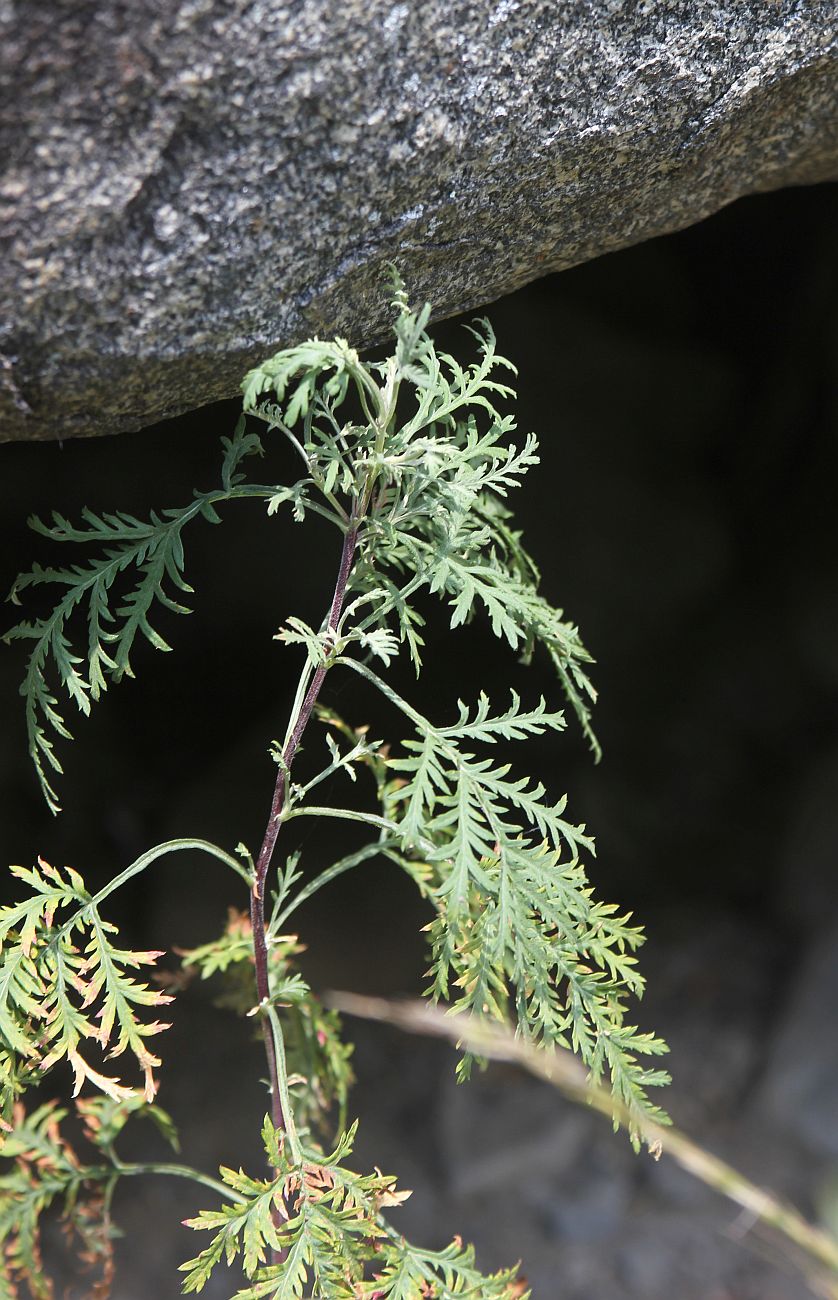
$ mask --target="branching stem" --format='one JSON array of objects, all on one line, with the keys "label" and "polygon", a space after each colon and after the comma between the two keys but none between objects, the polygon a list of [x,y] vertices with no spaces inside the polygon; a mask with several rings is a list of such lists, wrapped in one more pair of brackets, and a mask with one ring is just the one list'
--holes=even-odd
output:
[{"label": "branching stem", "polygon": [[144,1162],[125,1164],[121,1162],[115,1162],[115,1169],[118,1176],[132,1176],[155,1175],[177,1177],[197,1183],[208,1188],[225,1199],[234,1203],[241,1203],[243,1199],[241,1195],[223,1183],[191,1167],[167,1162]]},{"label": "branching stem", "polygon": [[367,845],[355,852],[344,857],[322,872],[301,889],[290,902],[273,916],[271,922],[271,934],[279,934],[281,928],[297,908],[322,888],[341,875],[389,848],[391,843],[388,839],[383,838]]},{"label": "branching stem", "polygon": [[[253,938],[257,995],[258,1003],[267,1003],[270,997],[269,966],[265,924],[265,885],[281,824],[287,791],[290,769],[315,706],[330,664],[328,660],[314,671],[292,725],[279,763],[269,818],[262,845],[257,858],[255,879],[251,890],[250,909]],[[344,537],[338,573],[327,623],[328,633],[332,634],[336,631],[344,603],[358,538],[359,520],[355,516]],[[279,1061],[269,1019],[264,1019],[263,1030],[271,1096],[272,1121],[279,1132],[286,1132],[288,1119],[283,1104]]]},{"label": "branching stem", "polygon": [[129,880],[142,872],[156,860],[171,853],[187,850],[193,850],[203,852],[218,859],[239,875],[250,888],[252,884],[252,874],[242,862],[215,844],[201,839],[181,838],[164,842],[146,851],[119,873],[75,912],[53,936],[51,943],[54,948],[65,935],[71,931],[77,923],[89,910],[98,908],[105,899]]}]

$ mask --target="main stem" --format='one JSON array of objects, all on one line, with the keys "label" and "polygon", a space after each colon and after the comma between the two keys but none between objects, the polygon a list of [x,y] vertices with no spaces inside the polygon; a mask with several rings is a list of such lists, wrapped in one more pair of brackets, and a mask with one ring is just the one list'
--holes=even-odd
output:
[{"label": "main stem", "polygon": [[[255,876],[250,898],[250,910],[254,947],[257,996],[259,1004],[265,1002],[270,996],[268,951],[265,928],[265,903],[266,881],[279,832],[287,792],[288,774],[310,718],[329,667],[328,661],[317,668],[312,678],[287,742],[278,769],[269,818],[256,863]],[[354,516],[344,537],[338,574],[328,619],[327,635],[332,636],[336,631],[345,600],[348,581],[355,555],[359,525],[358,516]],[[263,1015],[263,1032],[270,1085],[272,1121],[278,1132],[284,1133],[287,1127],[282,1102],[277,1055],[269,1018]]]}]

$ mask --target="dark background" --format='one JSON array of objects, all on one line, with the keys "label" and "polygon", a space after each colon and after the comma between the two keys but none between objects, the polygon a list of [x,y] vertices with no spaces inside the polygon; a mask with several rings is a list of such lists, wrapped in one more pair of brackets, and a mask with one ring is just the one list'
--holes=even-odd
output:
[{"label": "dark background", "polygon": [[[827,971],[838,902],[838,625],[836,487],[838,452],[838,185],[743,199],[699,226],[543,280],[489,308],[501,350],[519,364],[519,426],[539,433],[542,459],[514,503],[550,598],[565,608],[594,655],[603,764],[594,767],[571,718],[565,735],[526,744],[520,770],[540,776],[595,833],[599,853],[590,873],[599,893],[634,910],[650,934],[642,959],[650,984],[642,1020],[671,1038],[675,1117],[795,1197],[807,1212],[829,1218],[838,1142],[823,1116],[838,1118],[834,1086],[836,973]],[[139,645],[133,658],[138,680],[116,688],[60,749],[68,770],[59,787],[66,812],[50,818],[27,762],[21,700],[22,644],[1,653],[0,825],[5,860],[26,863],[38,855],[75,866],[95,886],[158,840],[189,834],[258,848],[274,777],[266,746],[282,731],[299,658],[271,638],[289,612],[317,622],[328,604],[338,553],[328,529],[266,518],[257,503],[236,503],[217,529],[199,521],[185,537],[194,616],[160,615],[157,625],[177,652],[166,657]],[[355,1108],[367,1126],[358,1161],[388,1163],[448,1214],[448,1231],[467,1227],[498,1266],[524,1252],[539,1296],[797,1297],[797,1283],[773,1262],[758,1265],[743,1247],[715,1247],[713,1211],[689,1202],[681,1219],[694,1229],[696,1259],[661,1223],[673,1189],[649,1212],[650,1252],[661,1262],[660,1280],[631,1263],[637,1199],[627,1193],[628,1210],[598,1209],[597,1191],[644,1177],[620,1157],[593,1179],[593,1218],[576,1228],[559,1180],[537,1198],[559,1206],[537,1240],[508,1214],[508,1193],[471,1204],[469,1176],[448,1166],[470,1118],[451,1126],[450,1059],[440,1050],[361,1028]],[[23,526],[27,514],[118,508],[138,513],[178,503],[217,480],[218,438],[236,422],[232,401],[131,436],[1,448],[2,586],[33,560],[59,557]],[[314,985],[414,994],[422,984],[424,912],[394,868],[370,866],[299,916]],[[254,1136],[262,1111],[259,1051],[199,993],[185,997],[164,1054],[189,1053],[160,1095],[186,1121],[188,1158],[207,1164],[258,1157]],[[221,928],[227,904],[246,905],[218,863],[182,856],[159,863],[115,898],[113,912],[139,946],[168,947],[201,943]],[[429,625],[427,671],[417,688],[400,679],[441,720],[481,685],[499,702],[513,684],[527,697],[558,692],[544,664],[525,672],[480,623],[452,634],[438,611]],[[355,723],[372,721],[374,734],[398,739],[400,723],[355,686],[333,680],[324,697]],[[315,832],[303,842],[304,863],[312,873],[346,843]],[[467,356],[470,337],[450,321],[435,330],[439,343]],[[427,1209],[411,1211],[427,1235],[446,1231]],[[177,1294],[169,1272],[135,1284]],[[167,1188],[173,1223],[193,1207]],[[191,1248],[158,1239],[155,1259]],[[282,452],[258,477],[280,480]],[[510,1221],[509,1245],[491,1220]],[[708,1250],[721,1271],[708,1280]]]}]

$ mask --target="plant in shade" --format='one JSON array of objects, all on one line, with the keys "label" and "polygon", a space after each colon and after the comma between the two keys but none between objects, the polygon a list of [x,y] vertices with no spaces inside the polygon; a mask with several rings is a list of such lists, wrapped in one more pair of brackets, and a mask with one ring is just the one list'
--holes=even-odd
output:
[{"label": "plant in shade", "polygon": [[[120,512],[32,522],[36,530],[73,553],[66,567],[34,567],[17,580],[11,599],[45,586],[58,596],[48,616],[18,624],[6,639],[27,643],[29,655],[23,686],[31,752],[46,799],[57,810],[58,739],[68,737],[64,700],[87,714],[112,683],[129,674],[138,639],[168,649],[154,626],[156,606],[185,613],[184,533],[197,518],[217,523],[225,502],[247,497],[304,525],[311,512],[328,521],[336,535],[334,584],[318,626],[292,616],[277,634],[298,684],[282,738],[273,746],[274,788],[262,844],[254,856],[193,839],[156,845],[92,896],[78,872],[45,863],[15,869],[21,898],[0,911],[0,1010],[5,1172],[0,1179],[0,1215],[5,1293],[51,1294],[39,1257],[40,1216],[55,1206],[101,1276],[97,1295],[108,1290],[111,1199],[119,1180],[141,1173],[194,1177],[215,1203],[187,1220],[206,1244],[184,1267],[183,1291],[199,1292],[215,1269],[239,1260],[247,1282],[238,1297],[364,1297],[368,1300],[522,1296],[526,1289],[514,1270],[485,1276],[457,1237],[442,1251],[413,1246],[391,1223],[405,1195],[391,1176],[352,1169],[353,1126],[345,1120],[351,1073],[337,1015],[324,1007],[303,979],[289,923],[303,903],[339,876],[381,857],[413,880],[429,910],[429,998],[513,1025],[527,1041],[573,1047],[596,1083],[606,1083],[636,1145],[643,1120],[664,1118],[647,1093],[667,1078],[650,1060],[666,1048],[627,1019],[627,1003],[643,990],[634,955],[643,935],[615,906],[597,901],[585,873],[592,842],[541,782],[517,771],[497,750],[565,726],[564,714],[541,699],[490,701],[485,694],[435,707],[401,696],[387,674],[399,654],[422,673],[423,613],[434,596],[446,609],[452,631],[475,618],[526,662],[543,653],[591,745],[589,659],[575,627],[539,593],[539,573],[513,525],[507,499],[538,460],[535,436],[518,437],[508,413],[510,363],[498,355],[489,323],[475,324],[477,359],[467,366],[436,350],[426,330],[430,308],[413,311],[396,280],[393,355],[365,363],[345,340],[312,340],[277,354],[244,377],[244,413],[224,445],[218,485],[143,521]],[[177,1165],[128,1164],[116,1151],[124,1124],[146,1116],[173,1137],[172,1121],[157,1103],[157,1038],[170,997],[148,980],[158,954],[124,948],[104,906],[110,893],[164,854],[200,848],[229,866],[240,894],[221,935],[182,958],[193,971],[229,980],[232,1001],[261,1021],[270,1087],[262,1129],[267,1167],[249,1173],[222,1168],[218,1180]],[[325,680],[334,672],[385,698],[398,742],[373,740],[360,718],[341,719],[319,700]],[[354,822],[365,840],[339,860],[310,872],[293,837],[300,818]],[[27,1106],[26,1093],[62,1061],[69,1062],[88,1155],[74,1153],[65,1136],[70,1103]],[[252,479],[265,438],[286,439],[299,457],[299,478],[283,485]],[[369,781],[376,797],[334,806],[321,803],[323,780],[338,773]]]}]

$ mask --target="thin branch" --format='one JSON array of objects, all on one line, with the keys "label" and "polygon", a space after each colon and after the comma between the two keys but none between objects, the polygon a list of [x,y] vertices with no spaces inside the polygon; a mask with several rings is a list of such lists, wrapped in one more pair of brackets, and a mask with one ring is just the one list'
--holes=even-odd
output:
[{"label": "thin branch", "polygon": [[308,805],[291,809],[283,816],[282,821],[289,821],[301,816],[311,816],[356,821],[374,826],[388,832],[398,834],[399,828],[396,823],[377,814],[356,810],[325,806]]},{"label": "thin branch", "polygon": [[165,1162],[134,1162],[127,1164],[115,1161],[115,1172],[120,1176],[137,1176],[150,1175],[171,1176],[194,1182],[214,1191],[225,1199],[237,1204],[243,1203],[245,1198],[223,1183],[188,1166]]},{"label": "thin branch", "polygon": [[430,721],[415,709],[383,679],[367,665],[348,656],[339,656],[334,662],[351,669],[368,680],[373,685],[405,715],[423,730],[437,730]]},{"label": "thin branch", "polygon": [[389,842],[385,839],[365,846],[361,849],[342,858],[320,873],[299,891],[289,903],[273,917],[270,926],[271,934],[275,935],[297,908],[322,888],[341,875],[373,857],[383,853],[389,846]]},{"label": "thin branch", "polygon": [[[312,713],[330,665],[326,662],[318,667],[312,677],[292,730],[284,749],[276,781],[270,816],[264,839],[257,860],[256,888],[261,892],[270,863],[278,834],[287,788],[287,776]],[[345,533],[338,575],[328,620],[328,629],[332,634],[336,630],[345,599],[348,581],[354,557],[358,533],[357,523]]]},{"label": "thin branch", "polygon": [[289,1092],[284,1040],[279,1016],[275,1008],[270,1002],[266,1002],[261,1009],[268,1018],[274,1043],[274,1051],[278,1066],[278,1083],[281,1103],[286,1122],[285,1132],[287,1136],[292,1160],[296,1166],[302,1163],[302,1153],[296,1128]]},{"label": "thin branch", "polygon": [[[265,884],[280,828],[291,767],[330,665],[328,661],[316,669],[312,676],[283,751],[278,769],[269,817],[262,845],[256,861],[256,874],[251,891],[250,912],[254,949],[257,998],[261,1004],[270,998],[269,964],[265,925]],[[341,558],[327,624],[330,634],[336,630],[345,599],[358,536],[357,519],[344,535]],[[269,1023],[266,1019],[263,1023],[263,1033],[270,1083],[272,1119],[277,1131],[286,1132],[287,1119],[280,1093],[280,1064],[277,1058],[275,1040]]]},{"label": "thin branch", "polygon": [[54,947],[76,924],[90,908],[96,908],[109,896],[129,880],[143,871],[156,860],[168,854],[186,850],[194,850],[204,852],[218,859],[237,873],[250,888],[253,882],[252,874],[242,862],[213,843],[200,839],[181,838],[164,842],[148,850],[111,880],[72,915],[53,936],[50,946]]},{"label": "thin branch", "polygon": [[[334,992],[326,998],[327,1004],[346,1014],[390,1024],[409,1032],[443,1038],[481,1057],[512,1062],[561,1091],[573,1101],[593,1108],[610,1120],[628,1123],[628,1109],[605,1088],[589,1081],[585,1068],[570,1051],[555,1047],[538,1049],[507,1027],[414,1001],[401,1002]],[[795,1209],[704,1148],[675,1127],[664,1127],[640,1115],[631,1117],[655,1159],[666,1154],[689,1173],[747,1211],[756,1221],[776,1231],[808,1258],[809,1268],[801,1267],[810,1276],[812,1262],[829,1271],[829,1276],[816,1278],[822,1295],[838,1298],[838,1240],[809,1222]]]}]

